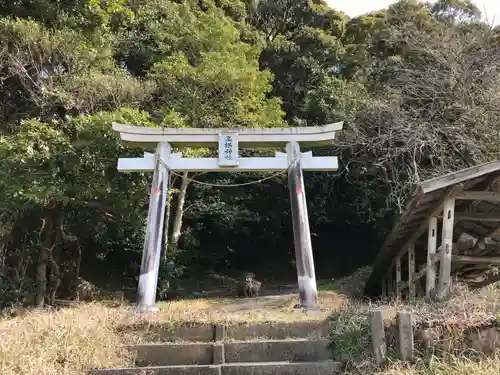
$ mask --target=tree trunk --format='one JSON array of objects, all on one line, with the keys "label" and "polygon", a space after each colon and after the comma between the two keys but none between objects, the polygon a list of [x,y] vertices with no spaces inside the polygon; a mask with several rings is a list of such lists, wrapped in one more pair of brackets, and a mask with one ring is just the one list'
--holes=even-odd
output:
[{"label": "tree trunk", "polygon": [[55,228],[54,218],[55,214],[55,208],[48,210],[44,216],[40,233],[41,238],[36,268],[36,273],[35,278],[36,284],[35,307],[43,307],[44,305],[47,289],[47,271],[49,259],[49,251],[52,251],[54,246],[52,241]]},{"label": "tree trunk", "polygon": [[81,247],[79,242],[77,240],[76,244],[76,248],[77,254],[75,263],[74,280],[75,281],[77,281],[80,277],[80,272],[82,257],[82,252]]},{"label": "tree trunk", "polygon": [[[6,247],[4,244],[1,248],[0,246],[0,275],[3,275],[7,273],[5,271],[6,269],[5,265],[6,261],[6,250],[5,252]],[[5,244],[6,243],[6,239],[1,238],[1,243]]]},{"label": "tree trunk", "polygon": [[49,280],[48,279],[49,285],[49,305],[54,306],[56,297],[57,296],[57,292],[61,284],[61,274],[59,265],[58,265],[53,253],[55,245],[51,250],[47,252],[49,256],[50,269]]},{"label": "tree trunk", "polygon": [[[169,245],[169,238],[170,220],[171,212],[172,200],[167,198],[167,204],[165,216],[164,235],[164,244],[162,260],[162,264],[165,265],[168,261],[167,257]],[[175,180],[176,179],[169,181],[169,190]]]},{"label": "tree trunk", "polygon": [[184,172],[182,177],[181,184],[178,195],[176,210],[172,230],[172,234],[170,243],[174,249],[176,249],[181,235],[182,223],[187,188],[189,184],[188,172]]},{"label": "tree trunk", "polygon": [[36,270],[36,286],[35,307],[43,307],[46,292],[47,284],[46,286],[47,281],[47,277],[46,277],[48,256],[47,251],[44,246],[40,246],[37,263]]}]

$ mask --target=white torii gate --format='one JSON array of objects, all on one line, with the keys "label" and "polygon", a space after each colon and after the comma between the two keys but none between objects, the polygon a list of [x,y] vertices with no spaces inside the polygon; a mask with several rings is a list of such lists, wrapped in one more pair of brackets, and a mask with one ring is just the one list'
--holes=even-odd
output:
[{"label": "white torii gate", "polygon": [[[216,128],[158,128],[140,127],[113,123],[113,129],[119,132],[123,141],[135,146],[149,148],[156,144],[156,154],[144,153],[143,158],[118,158],[118,170],[126,172],[154,171],[138,289],[137,311],[142,312],[157,311],[156,302],[156,292],[161,253],[169,170],[194,172],[209,171],[227,172],[288,170],[288,177],[291,202],[296,262],[301,307],[308,309],[317,309],[317,294],[315,273],[308,217],[302,170],[311,171],[338,170],[338,157],[313,157],[312,152],[301,153],[299,144],[308,147],[327,145],[331,144],[335,138],[336,133],[342,130],[343,122],[339,122],[317,127],[220,129]],[[218,148],[218,158],[184,158],[181,153],[171,153],[172,146],[177,148],[188,147],[200,147]],[[238,157],[238,148],[274,148],[286,146],[286,153],[276,152],[275,157]]]}]

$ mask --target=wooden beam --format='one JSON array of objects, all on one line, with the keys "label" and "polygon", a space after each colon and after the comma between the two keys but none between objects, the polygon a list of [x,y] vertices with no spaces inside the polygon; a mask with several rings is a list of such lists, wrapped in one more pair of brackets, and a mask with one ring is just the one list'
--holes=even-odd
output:
[{"label": "wooden beam", "polygon": [[475,245],[474,246],[471,251],[473,253],[478,253],[478,249],[479,250],[479,254],[484,254],[486,250],[486,245],[485,243],[486,239],[496,237],[494,236],[500,235],[500,227],[499,227],[490,231],[486,234],[482,236],[477,240]]},{"label": "wooden beam", "polygon": [[414,298],[416,294],[415,277],[415,244],[413,243],[409,245],[408,250],[408,278],[409,296],[410,298]]},{"label": "wooden beam", "polygon": [[456,263],[467,264],[477,264],[477,265],[481,264],[488,265],[488,264],[495,265],[500,265],[500,257],[477,256],[466,256],[460,255],[458,256],[452,256],[452,262]]},{"label": "wooden beam", "polygon": [[143,127],[113,123],[113,130],[119,132],[122,140],[134,145],[149,147],[153,143],[168,142],[175,147],[204,147],[217,148],[219,143],[219,133],[238,133],[238,140],[240,147],[254,147],[265,148],[284,147],[288,142],[295,141],[304,146],[312,146],[331,145],[337,133],[342,130],[343,121],[322,126],[302,127],[270,128],[176,128]]},{"label": "wooden beam", "polygon": [[455,172],[428,180],[420,184],[420,188],[424,194],[441,189],[448,187],[455,184],[460,183],[488,174],[495,172],[500,171],[500,160],[491,162],[475,166],[456,172]]},{"label": "wooden beam", "polygon": [[489,189],[492,191],[500,193],[500,176],[498,176],[492,180],[489,185]]},{"label": "wooden beam", "polygon": [[397,298],[401,298],[401,283],[402,285],[401,278],[401,259],[399,258],[397,258],[396,263],[396,296]]},{"label": "wooden beam", "polygon": [[482,280],[474,283],[472,286],[472,287],[477,288],[481,288],[492,283],[500,281],[500,273],[498,274],[493,274],[486,277]]},{"label": "wooden beam", "polygon": [[[417,188],[412,197],[406,204],[403,213],[394,226],[382,245],[381,250],[376,257],[372,273],[370,275],[366,283],[365,292],[371,293],[369,291],[375,292],[378,288],[381,270],[387,263],[391,262],[391,258],[387,259],[390,254],[390,246],[399,234],[399,228],[402,223],[404,223],[414,208],[418,207],[420,201],[423,197],[423,193],[421,189]],[[395,265],[395,261],[393,258],[392,265],[393,267]]]},{"label": "wooden beam", "polygon": [[[490,231],[477,239],[475,244],[469,253],[474,254],[477,256],[482,256],[488,253],[488,250],[486,242],[487,239],[494,237],[500,234],[500,227],[490,230]],[[454,263],[452,270],[453,274],[461,273],[466,265],[467,264]],[[476,269],[474,266],[472,268]]]},{"label": "wooden beam", "polygon": [[456,212],[455,215],[455,220],[457,221],[461,220],[462,221],[473,221],[494,222],[500,222],[500,213],[494,213],[468,212]]},{"label": "wooden beam", "polygon": [[[427,270],[426,268],[422,268],[417,274],[416,272],[413,278],[413,285],[417,285],[416,284],[423,276],[425,276]],[[408,286],[410,285],[408,281],[401,283],[401,290],[404,290],[410,287]]]},{"label": "wooden beam", "polygon": [[414,243],[425,231],[428,227],[430,218],[438,216],[443,209],[443,207],[447,201],[455,198],[451,198],[463,191],[463,184],[459,184],[454,186],[445,193],[441,199],[438,205],[436,206],[427,220],[423,222],[410,238],[405,245],[406,246],[401,249],[396,257],[396,259],[404,254],[408,248],[409,244]]},{"label": "wooden beam", "polygon": [[[420,271],[415,274],[413,281],[416,283],[424,276],[426,275],[427,271],[427,267],[423,267]],[[440,251],[439,251],[432,257],[431,264],[433,266],[434,266],[439,262],[440,258]],[[402,283],[401,284],[401,290],[403,290],[409,287],[409,286],[408,282],[404,282]]]},{"label": "wooden beam", "polygon": [[427,249],[426,282],[426,296],[430,297],[433,292],[434,292],[436,284],[436,267],[433,258],[436,253],[437,243],[437,218],[432,216],[429,220],[428,237]]},{"label": "wooden beam", "polygon": [[463,184],[459,184],[454,186],[444,193],[440,201],[433,210],[426,220],[424,220],[410,238],[400,250],[397,255],[400,257],[405,254],[408,248],[409,244],[414,243],[418,240],[421,235],[428,229],[428,222],[431,217],[435,217],[439,215],[443,211],[443,207],[447,199],[454,197],[459,194],[463,191]]},{"label": "wooden beam", "polygon": [[413,234],[392,258],[392,264],[391,262],[391,258],[387,259],[390,255],[390,247],[394,239],[398,234],[398,229],[400,225],[408,216],[412,209],[416,208],[422,198],[423,190],[418,188],[412,200],[406,204],[406,208],[401,219],[398,222],[384,242],[382,250],[377,257],[375,263],[374,268],[366,284],[365,291],[370,290],[371,286],[379,285],[381,274],[383,271],[383,267],[387,264],[394,265],[397,258],[401,257],[405,254],[410,243],[415,243],[423,233],[427,231],[428,225],[428,220],[432,217],[438,216],[442,212],[443,204],[446,199],[462,192],[464,187],[462,183],[460,183],[450,187],[443,193],[439,202],[431,212],[429,216],[420,225],[413,233]]},{"label": "wooden beam", "polygon": [[[487,247],[485,243],[486,239],[494,237],[500,234],[500,226],[489,231],[484,235],[478,237],[473,247],[469,252],[479,256],[483,255],[488,252]],[[490,189],[495,192],[498,192],[498,185],[500,181],[500,175],[492,181],[490,185]],[[456,274],[462,271],[465,265],[458,263],[460,264],[454,263],[452,270],[453,274]],[[474,206],[481,202],[476,200],[471,203],[471,206]]]},{"label": "wooden beam", "polygon": [[390,269],[387,274],[386,276],[387,286],[387,292],[389,297],[392,297],[394,292],[393,289],[393,282],[392,273],[392,269]]},{"label": "wooden beam", "polygon": [[[479,249],[484,246],[484,242],[486,238],[494,237],[495,236],[499,234],[500,234],[500,226],[489,232],[485,235],[481,236],[476,239],[476,243],[472,249],[472,253],[479,253],[479,255],[483,254],[484,253],[484,249],[478,252]],[[498,189],[498,184],[500,181],[500,176],[496,176],[498,177],[494,178],[490,185],[490,189],[493,191],[497,191]],[[476,207],[482,201],[475,201],[471,202],[471,206]]]},{"label": "wooden beam", "polygon": [[437,297],[440,299],[444,298],[448,293],[451,286],[451,262],[452,256],[453,234],[454,218],[455,198],[447,198],[444,203],[443,208],[443,218],[442,241],[440,255],[440,266],[439,283],[437,293]]},{"label": "wooden beam", "polygon": [[456,195],[455,198],[461,200],[483,200],[495,202],[500,202],[500,193],[488,191],[465,191],[460,194]]},{"label": "wooden beam", "polygon": [[[279,171],[288,169],[288,161],[286,157],[247,157],[238,159],[240,165],[236,166],[219,166],[219,158],[183,158],[172,154],[165,162],[168,166],[169,170],[175,171],[200,172],[206,171],[229,172]],[[312,154],[304,153],[300,159],[300,164],[303,171],[332,171],[338,169],[338,161],[337,157],[313,157]],[[154,158],[153,154],[145,153],[144,158],[119,158],[117,169],[122,172],[143,172],[152,171],[154,167]]]},{"label": "wooden beam", "polygon": [[[499,175],[493,179],[489,184],[489,189],[485,189],[485,191],[492,191],[500,192],[500,191],[498,191],[498,184],[500,181],[500,175],[496,174]],[[471,208],[467,211],[470,211],[475,212],[478,205],[482,203],[482,201],[480,200],[476,200],[471,203],[469,207]]]},{"label": "wooden beam", "polygon": [[[374,269],[365,287],[365,291],[369,293],[371,289],[370,285],[376,285],[384,266],[391,261],[386,257],[390,256],[391,245],[397,235],[401,223],[405,221],[412,209],[419,205],[420,201],[425,194],[441,189],[447,188],[447,192],[442,198],[440,203],[428,218],[438,215],[442,209],[443,200],[447,197],[456,195],[463,189],[463,185],[466,181],[500,171],[500,161],[495,161],[469,168],[425,181],[418,186],[412,198],[407,204],[403,215],[384,242],[375,262]],[[397,255],[404,254],[406,247],[409,242],[414,242],[427,230],[427,220],[414,233],[407,243],[401,247]],[[392,265],[397,257],[398,256],[394,256]]]}]

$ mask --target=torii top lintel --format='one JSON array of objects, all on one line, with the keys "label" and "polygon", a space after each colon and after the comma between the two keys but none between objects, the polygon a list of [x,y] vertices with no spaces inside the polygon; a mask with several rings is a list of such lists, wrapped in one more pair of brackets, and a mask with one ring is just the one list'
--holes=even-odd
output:
[{"label": "torii top lintel", "polygon": [[208,147],[217,148],[219,143],[219,133],[237,133],[239,146],[251,148],[253,147],[266,148],[282,147],[291,141],[297,141],[302,145],[308,147],[330,145],[335,138],[336,133],[342,130],[343,121],[322,126],[305,127],[271,128],[177,128],[143,127],[113,123],[113,130],[118,131],[122,140],[132,145],[147,147],[160,142],[167,142],[176,147]]}]

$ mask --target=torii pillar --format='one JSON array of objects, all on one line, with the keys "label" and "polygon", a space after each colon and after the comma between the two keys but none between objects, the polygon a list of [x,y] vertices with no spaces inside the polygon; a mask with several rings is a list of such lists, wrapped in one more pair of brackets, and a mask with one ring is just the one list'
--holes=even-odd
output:
[{"label": "torii pillar", "polygon": [[[272,171],[288,170],[288,180],[291,204],[296,262],[300,301],[300,307],[307,309],[317,309],[317,292],[315,272],[302,170],[317,171],[338,170],[338,161],[336,157],[313,157],[312,152],[301,153],[299,144],[309,147],[328,145],[332,143],[337,132],[341,130],[343,122],[317,127],[220,129],[210,128],[158,128],[138,127],[129,125],[113,124],[113,129],[119,132],[122,140],[135,146],[146,147],[156,146],[155,154],[145,153],[143,158],[119,158],[117,170],[131,172],[154,171],[147,225],[138,289],[137,312],[157,311],[156,302],[156,291],[161,252],[169,170],[194,172],[211,171],[241,172]],[[207,147],[218,148],[219,158],[184,158],[181,153],[171,154],[171,147]],[[274,148],[286,146],[286,153],[276,152],[275,157],[238,157],[238,148]]]}]

